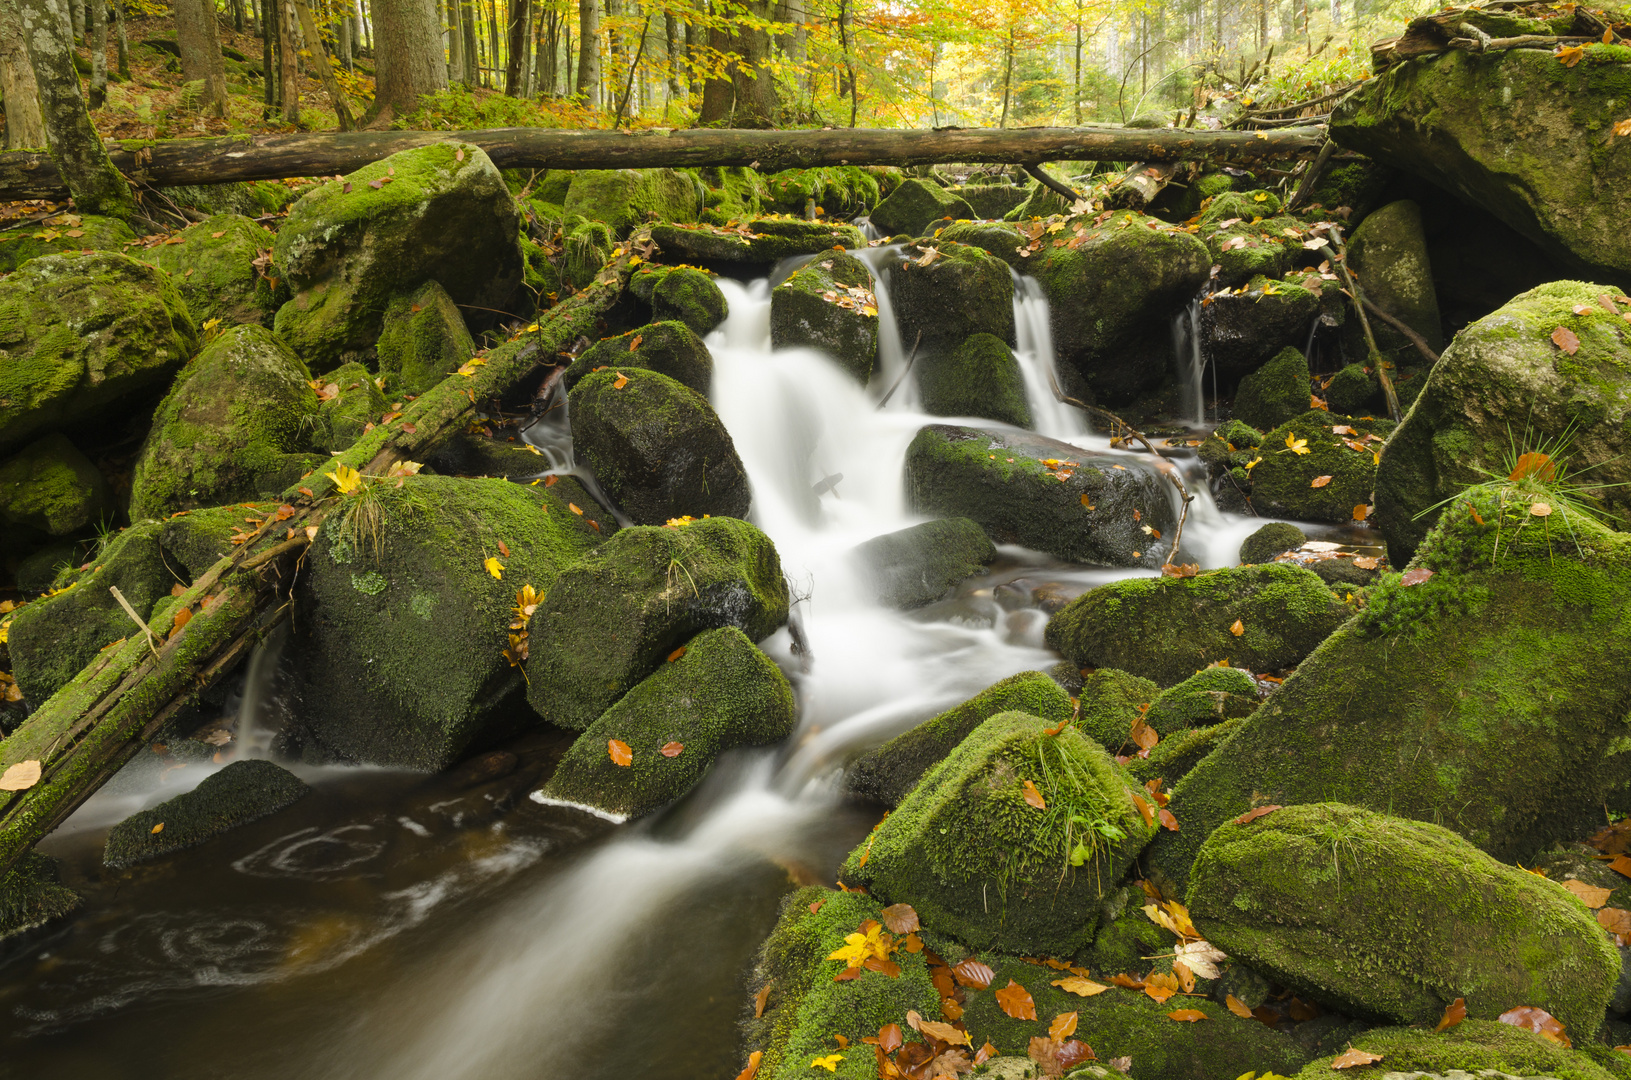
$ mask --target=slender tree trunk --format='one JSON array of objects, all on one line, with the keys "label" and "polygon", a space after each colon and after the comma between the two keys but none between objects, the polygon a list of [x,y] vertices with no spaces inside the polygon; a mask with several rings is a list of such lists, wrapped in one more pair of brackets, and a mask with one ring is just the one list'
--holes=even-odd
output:
[{"label": "slender tree trunk", "polygon": [[851,101],[851,110],[849,127],[855,128],[858,114],[858,90],[853,65],[851,60],[847,26],[848,4],[847,0],[840,0],[838,15],[838,26],[840,37],[842,55]]},{"label": "slender tree trunk", "polygon": [[91,124],[73,62],[71,29],[61,0],[8,0],[20,15],[22,34],[33,68],[50,155],[78,207],[83,212],[118,217],[133,217],[137,210],[128,184],[112,163],[101,140]]},{"label": "slender tree trunk", "polygon": [[1082,122],[1082,108],[1081,71],[1083,51],[1083,20],[1082,0],[1077,0],[1076,6],[1075,37],[1073,80],[1073,121],[1079,126]]},{"label": "slender tree trunk", "polygon": [[300,123],[299,103],[299,89],[296,65],[297,49],[294,39],[289,0],[273,0],[278,32],[279,95],[284,122],[296,126]]},{"label": "slender tree trunk", "polygon": [[1014,49],[1014,39],[1012,27],[1010,27],[1008,33],[1005,49],[1005,63],[1002,110],[998,128],[1005,128],[1010,106],[1011,92],[1011,83]]},{"label": "slender tree trunk", "polygon": [[420,106],[420,96],[447,88],[445,63],[441,54],[441,37],[435,13],[434,0],[376,0],[375,9],[378,19],[378,67],[377,92],[368,127],[385,127],[397,116],[410,114]]},{"label": "slender tree trunk", "polygon": [[462,81],[467,88],[474,88],[478,83],[477,19],[471,0],[457,0],[460,11],[460,23],[463,40],[463,68]]},{"label": "slender tree trunk", "polygon": [[562,96],[571,96],[574,91],[574,55],[572,47],[572,25],[569,12],[561,18],[563,44],[561,55],[564,62],[564,79],[560,82]]},{"label": "slender tree trunk", "polygon": [[6,123],[6,144],[8,149],[43,148],[47,145],[47,138],[35,76],[23,38],[20,12],[8,4],[0,4],[0,94],[4,100]]},{"label": "slender tree trunk", "polygon": [[[680,29],[677,17],[670,11],[664,10],[665,54],[668,68],[667,75],[667,95],[669,104],[682,96],[680,76]],[[665,117],[668,112],[665,106]]]},{"label": "slender tree trunk", "polygon": [[447,13],[449,29],[448,38],[448,65],[450,85],[465,83],[464,29],[461,19],[462,8],[459,0],[447,0]]},{"label": "slender tree trunk", "polygon": [[85,26],[83,9],[80,5],[84,0],[67,0],[67,6],[69,14],[69,21],[72,28],[72,35],[76,44],[84,40]]},{"label": "slender tree trunk", "polygon": [[226,93],[223,61],[220,49],[219,36],[213,0],[175,0],[175,17],[183,78],[187,82],[198,82],[202,84],[199,100],[199,110],[204,115],[222,117],[226,111]]},{"label": "slender tree trunk", "polygon": [[129,51],[125,20],[124,0],[112,0],[115,19],[117,54],[117,72],[121,80],[129,81],[131,77],[129,65]]},{"label": "slender tree trunk", "polygon": [[262,45],[264,97],[263,119],[269,119],[277,104],[277,81],[274,77],[274,43],[277,6],[278,0],[260,0],[260,29]]},{"label": "slender tree trunk", "polygon": [[487,21],[489,33],[487,75],[484,85],[492,87],[497,85],[500,70],[499,46],[501,39],[498,20],[498,0],[490,0],[487,12]]},{"label": "slender tree trunk", "polygon": [[108,76],[106,59],[107,45],[107,0],[93,0],[90,8],[91,30],[92,73],[88,93],[88,104],[91,109],[100,109],[106,102]]},{"label": "slender tree trunk", "polygon": [[686,64],[686,82],[688,94],[692,96],[697,95],[699,82],[695,60],[696,30],[692,21],[686,20],[684,24],[684,42],[683,47]]},{"label": "slender tree trunk", "polygon": [[530,0],[509,0],[507,34],[507,56],[504,93],[512,98],[525,96],[525,62],[528,51],[526,34],[530,9]]},{"label": "slender tree trunk", "polygon": [[589,108],[597,108],[600,79],[599,30],[600,17],[598,0],[579,0],[579,57],[576,84],[576,93],[582,103]]},{"label": "slender tree trunk", "polygon": [[320,32],[305,0],[292,0],[321,82],[335,109],[339,131],[350,131],[356,127],[345,97],[333,72]]},{"label": "slender tree trunk", "polygon": [[338,59],[347,72],[353,71],[353,53],[354,49],[353,34],[354,18],[347,14],[343,13],[338,16],[336,27],[336,43]]}]

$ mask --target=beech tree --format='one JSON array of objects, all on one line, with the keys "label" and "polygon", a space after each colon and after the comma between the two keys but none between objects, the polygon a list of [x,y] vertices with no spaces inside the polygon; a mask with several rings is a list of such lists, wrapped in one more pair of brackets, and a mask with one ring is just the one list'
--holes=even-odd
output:
[{"label": "beech tree", "polygon": [[20,13],[9,3],[0,3],[0,93],[3,97],[6,122],[7,149],[44,148],[47,141],[33,69],[23,40]]},{"label": "beech tree", "polygon": [[[226,84],[214,0],[174,0],[177,35],[183,79],[189,82],[199,82],[202,86],[198,101],[199,110],[206,116],[222,117],[226,115]],[[95,0],[100,5],[107,0]]]},{"label": "beech tree", "polygon": [[375,0],[372,11],[375,27],[375,49],[378,68],[375,99],[364,126],[379,128],[387,126],[395,117],[417,111],[422,95],[448,89],[447,70],[436,0]]}]

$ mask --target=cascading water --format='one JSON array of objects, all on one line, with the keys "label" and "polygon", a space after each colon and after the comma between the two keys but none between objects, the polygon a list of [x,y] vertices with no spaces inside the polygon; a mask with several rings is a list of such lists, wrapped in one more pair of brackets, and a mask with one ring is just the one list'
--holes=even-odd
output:
[{"label": "cascading water", "polygon": [[1173,317],[1172,326],[1175,360],[1183,388],[1182,403],[1190,423],[1197,428],[1206,425],[1204,378],[1206,367],[1201,329],[1201,309],[1205,291],[1190,300],[1185,308]]}]

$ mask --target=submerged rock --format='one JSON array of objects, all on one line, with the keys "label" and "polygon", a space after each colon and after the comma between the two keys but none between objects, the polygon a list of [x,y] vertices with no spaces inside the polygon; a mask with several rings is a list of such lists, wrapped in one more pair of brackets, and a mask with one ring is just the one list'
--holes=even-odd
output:
[{"label": "submerged rock", "polygon": [[870,378],[876,364],[880,317],[877,311],[871,272],[861,260],[849,254],[833,252],[808,262],[771,291],[770,324],[772,345],[776,348],[810,347],[825,353],[864,385]]},{"label": "submerged rock", "polygon": [[113,503],[105,478],[65,435],[58,433],[45,436],[0,463],[0,519],[10,527],[53,537],[67,536],[112,517]]},{"label": "submerged rock", "polygon": [[1344,523],[1362,519],[1358,508],[1368,506],[1376,486],[1377,457],[1384,445],[1381,439],[1393,430],[1392,421],[1360,419],[1335,415],[1323,410],[1310,410],[1264,433],[1259,462],[1250,472],[1252,506],[1260,513],[1294,518],[1299,520]]},{"label": "submerged rock", "polygon": [[1040,436],[947,425],[930,425],[921,429],[906,453],[906,482],[909,504],[915,512],[975,520],[997,543],[1017,543],[1075,561],[1101,565],[1159,565],[1175,521],[1165,480],[1136,457],[1087,453],[1079,448]]},{"label": "submerged rock", "polygon": [[922,358],[917,371],[918,386],[924,411],[932,415],[978,417],[1029,429],[1033,421],[1019,364],[1008,344],[990,333],[978,333],[970,336],[949,353],[930,353]]},{"label": "submerged rock", "polygon": [[[535,799],[547,803],[565,802],[618,818],[640,817],[683,796],[702,778],[721,752],[737,747],[776,743],[793,733],[794,695],[783,673],[739,629],[729,626],[697,634],[675,656],[633,687],[582,733]],[[620,766],[608,750],[613,739],[628,747],[632,760]]]},{"label": "submerged rock", "polygon": [[1301,352],[1293,347],[1285,347],[1266,363],[1242,379],[1234,401],[1234,418],[1266,432],[1309,411],[1311,398],[1309,366]]},{"label": "submerged rock", "polygon": [[965,200],[939,184],[913,177],[905,180],[890,194],[873,208],[869,216],[872,223],[887,235],[919,236],[928,231],[932,224],[944,220],[972,219],[980,216]]},{"label": "submerged rock", "polygon": [[276,243],[274,233],[249,218],[236,214],[218,214],[183,230],[170,240],[139,252],[139,257],[168,272],[186,301],[192,316],[200,325],[213,318],[225,324],[250,323],[270,326],[278,308],[289,299],[289,289],[269,265],[256,263]]},{"label": "submerged rock", "polygon": [[652,237],[667,260],[703,264],[767,269],[785,257],[820,254],[835,248],[850,249],[866,247],[866,241],[859,229],[849,225],[836,225],[792,219],[758,218],[729,229],[708,225],[687,226],[665,223],[652,227]]},{"label": "submerged rock", "polygon": [[714,518],[676,527],[642,527],[626,529],[561,574],[529,620],[528,701],[539,714],[560,727],[585,729],[681,646],[702,631],[735,626],[756,642],[770,635],[788,619],[789,596],[780,561],[769,538],[747,522],[729,518]]},{"label": "submerged rock", "polygon": [[618,336],[603,339],[590,347],[570,365],[562,378],[564,388],[569,394],[584,377],[602,367],[618,371],[637,369],[654,371],[673,379],[706,398],[710,391],[713,368],[713,358],[699,336],[683,323],[675,321],[653,323]]},{"label": "submerged rock", "polygon": [[909,610],[938,600],[959,582],[979,572],[996,558],[996,549],[979,525],[965,517],[926,522],[864,541],[851,552],[860,574],[871,584],[880,603]]},{"label": "submerged rock", "polygon": [[1086,592],[1048,621],[1046,641],[1080,667],[1112,667],[1144,676],[1167,688],[1178,684],[1201,669],[1218,662],[1253,671],[1272,671],[1297,665],[1344,622],[1349,610],[1310,571],[1284,563],[1213,570],[1188,578],[1133,578],[1109,583]]},{"label": "submerged rock", "polygon": [[0,877],[0,941],[43,925],[76,909],[81,901],[77,893],[61,884],[56,860],[36,851],[27,851],[13,868]]},{"label": "submerged rock", "polygon": [[420,394],[431,388],[475,355],[476,347],[458,307],[439,282],[431,280],[416,289],[393,296],[386,306],[376,347],[378,369],[393,393]]},{"label": "submerged rock", "polygon": [[[1007,711],[983,722],[925,775],[887,819],[851,854],[840,871],[841,880],[889,903],[911,903],[924,924],[975,948],[998,948],[1030,955],[1072,955],[1090,942],[1105,891],[1118,881],[1153,833],[1131,799],[1139,787],[1099,745],[1072,727],[1048,736],[1045,719]],[[989,903],[993,891],[1003,900],[999,906]],[[1077,816],[1090,825],[1071,827]]]},{"label": "submerged rock", "polygon": [[1333,803],[1288,806],[1246,824],[1224,823],[1199,848],[1185,901],[1196,926],[1216,946],[1294,991],[1350,1012],[1406,1023],[1434,1023],[1452,1002],[1464,998],[1468,1017],[1493,1020],[1518,1002],[1544,1009],[1583,1039],[1597,1031],[1619,976],[1620,956],[1586,907],[1559,885],[1516,867],[1501,864],[1445,828]]},{"label": "submerged rock", "polygon": [[304,797],[311,789],[284,768],[266,760],[239,760],[204,779],[195,789],[126,818],[110,831],[104,851],[104,864],[118,869],[194,847],[232,829],[273,814]]}]

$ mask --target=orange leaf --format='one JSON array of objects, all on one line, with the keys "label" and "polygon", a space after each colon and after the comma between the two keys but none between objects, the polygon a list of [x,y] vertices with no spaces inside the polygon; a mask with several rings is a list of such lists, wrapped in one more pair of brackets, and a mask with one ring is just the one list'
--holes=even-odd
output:
[{"label": "orange leaf", "polygon": [[1567,1047],[1572,1046],[1563,1025],[1550,1014],[1544,1010],[1534,1006],[1520,1006],[1502,1013],[1497,1019],[1503,1023],[1536,1033],[1548,1040]]},{"label": "orange leaf", "polygon": [[629,380],[625,374],[618,373],[612,385],[614,389],[622,389],[628,384]]},{"label": "orange leaf", "polygon": [[1142,816],[1147,827],[1155,824],[1155,809],[1141,796],[1133,793],[1132,801]]},{"label": "orange leaf", "polygon": [[579,516],[583,515],[584,511],[573,503],[569,502],[568,506],[570,511]]},{"label": "orange leaf", "polygon": [[1245,631],[1242,620],[1238,619],[1229,627],[1229,632],[1234,636],[1239,637],[1243,635]]},{"label": "orange leaf", "polygon": [[1563,887],[1577,897],[1589,908],[1595,909],[1600,908],[1606,903],[1613,891],[1612,889],[1591,886],[1578,880],[1572,879],[1561,883]]},{"label": "orange leaf", "polygon": [[1034,808],[1041,810],[1047,809],[1045,799],[1032,781],[1028,779],[1023,782],[1023,793],[1024,801]]},{"label": "orange leaf", "polygon": [[1360,504],[1355,506],[1352,513],[1353,520],[1357,522],[1365,521],[1368,514],[1368,505],[1364,504]]},{"label": "orange leaf", "polygon": [[736,1080],[754,1080],[763,1055],[762,1051],[756,1050],[750,1053],[746,1067],[737,1075]]},{"label": "orange leaf", "polygon": [[1051,984],[1077,996],[1090,997],[1107,991],[1111,987],[1096,982],[1083,976],[1073,976],[1053,981]]},{"label": "orange leaf", "polygon": [[671,741],[660,747],[660,752],[664,757],[671,758],[679,756],[684,751],[684,744],[677,741]]},{"label": "orange leaf", "polygon": [[502,555],[507,558],[511,554],[506,544],[502,540],[498,540],[497,546],[501,554]]},{"label": "orange leaf", "polygon": [[667,657],[667,662],[673,663],[682,658],[686,653],[688,646],[680,646],[671,652]]},{"label": "orange leaf", "polygon": [[886,1054],[892,1053],[903,1045],[904,1041],[903,1033],[899,1025],[891,1023],[880,1028],[876,1038],[878,1047]]},{"label": "orange leaf", "polygon": [[762,1018],[771,989],[771,984],[767,983],[756,992],[754,999],[754,1018]]},{"label": "orange leaf", "polygon": [[643,343],[643,335],[637,334],[630,342],[628,349],[628,352],[632,353]]},{"label": "orange leaf", "polygon": [[1206,1015],[1203,1011],[1196,1009],[1177,1009],[1167,1014],[1172,1020],[1183,1022],[1193,1022],[1206,1019]]},{"label": "orange leaf", "polygon": [[985,989],[989,986],[995,975],[994,970],[987,965],[969,957],[950,969],[957,983],[972,989]]},{"label": "orange leaf", "polygon": [[1249,1019],[1253,1017],[1252,1010],[1232,994],[1227,994],[1225,1003],[1228,1010],[1233,1014],[1243,1019]]},{"label": "orange leaf", "polygon": [[1598,924],[1611,933],[1618,935],[1624,938],[1631,938],[1631,912],[1624,909],[1604,907],[1598,910],[1595,917]]},{"label": "orange leaf", "polygon": [[1383,1055],[1371,1053],[1351,1047],[1331,1062],[1331,1069],[1346,1069],[1374,1063],[1382,1060]]},{"label": "orange leaf", "polygon": [[1571,45],[1569,46],[1561,46],[1553,55],[1566,67],[1572,68],[1579,63],[1584,54],[1584,47],[1580,45]]},{"label": "orange leaf", "polygon": [[1234,819],[1234,824],[1246,824],[1282,808],[1279,804],[1274,804],[1256,808]]},{"label": "orange leaf", "polygon": [[1622,854],[1616,856],[1613,860],[1608,863],[1608,867],[1624,876],[1631,877],[1631,857]]},{"label": "orange leaf", "polygon": [[947,1023],[925,1020],[914,1011],[908,1011],[907,1017],[908,1023],[914,1030],[939,1041],[953,1045],[970,1045],[968,1033]]},{"label": "orange leaf", "polygon": [[974,1060],[976,1065],[981,1064],[993,1057],[999,1056],[999,1051],[991,1044],[987,1041],[982,1046],[976,1054]]},{"label": "orange leaf", "polygon": [[1011,978],[1009,984],[995,993],[995,997],[999,1006],[1005,1014],[1014,1019],[1029,1020],[1036,1020],[1035,1006],[1032,995],[1022,986]]},{"label": "orange leaf", "polygon": [[1146,982],[1141,978],[1123,973],[1109,977],[1112,985],[1130,989],[1142,989]]},{"label": "orange leaf", "polygon": [[1530,477],[1545,482],[1554,481],[1556,474],[1556,466],[1547,454],[1531,451],[1520,455],[1507,479],[1517,481]]},{"label": "orange leaf", "polygon": [[1160,738],[1158,733],[1143,720],[1142,715],[1133,721],[1129,735],[1129,739],[1143,750],[1149,750],[1158,744]]},{"label": "orange leaf", "polygon": [[1551,339],[1556,346],[1569,355],[1574,355],[1578,350],[1580,344],[1577,334],[1565,327],[1558,327],[1551,333]]},{"label": "orange leaf", "polygon": [[184,607],[175,613],[172,625],[172,635],[178,632],[191,621],[193,614],[190,608]]},{"label": "orange leaf", "polygon": [[1466,1018],[1467,1010],[1463,998],[1457,997],[1445,1010],[1440,1020],[1435,1028],[1435,1032],[1441,1032],[1457,1025]]},{"label": "orange leaf", "polygon": [[1060,1013],[1051,1021],[1048,1030],[1049,1038],[1057,1042],[1062,1042],[1076,1032],[1078,1024],[1079,1014],[1075,1011],[1067,1013]]},{"label": "orange leaf", "polygon": [[1183,993],[1189,994],[1194,991],[1196,983],[1196,977],[1190,968],[1182,960],[1175,960],[1173,966],[1173,974],[1178,978]]},{"label": "orange leaf", "polygon": [[883,908],[880,914],[882,922],[893,934],[906,934],[920,929],[919,919],[915,909],[908,904],[900,903]]},{"label": "orange leaf", "polygon": [[1313,479],[1311,483],[1311,488],[1321,488],[1329,484],[1333,477],[1330,475],[1322,475]]},{"label": "orange leaf", "polygon": [[632,752],[628,744],[616,739],[610,739],[608,743],[608,750],[610,758],[615,766],[626,767],[632,765]]},{"label": "orange leaf", "polygon": [[1170,831],[1179,831],[1179,824],[1178,820],[1172,812],[1165,808],[1159,809],[1158,816],[1162,827]]},{"label": "orange leaf", "polygon": [[1434,571],[1424,568],[1416,568],[1405,571],[1401,576],[1400,583],[1402,587],[1415,586],[1427,581],[1434,575]]}]

